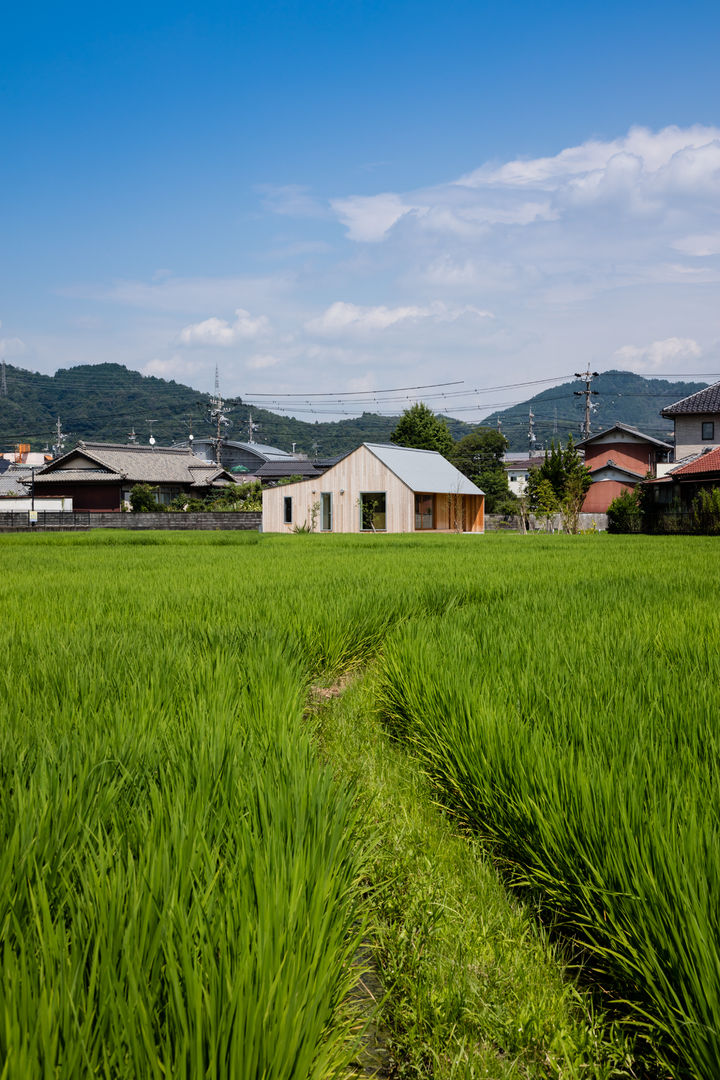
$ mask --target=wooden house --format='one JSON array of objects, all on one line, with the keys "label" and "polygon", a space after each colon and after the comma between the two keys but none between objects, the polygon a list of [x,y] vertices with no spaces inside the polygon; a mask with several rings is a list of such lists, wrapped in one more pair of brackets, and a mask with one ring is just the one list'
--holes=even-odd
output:
[{"label": "wooden house", "polygon": [[320,532],[361,533],[454,532],[484,532],[484,493],[437,452],[390,445],[364,443],[318,477],[280,486],[263,492],[263,530],[269,532],[288,532],[304,526]]}]

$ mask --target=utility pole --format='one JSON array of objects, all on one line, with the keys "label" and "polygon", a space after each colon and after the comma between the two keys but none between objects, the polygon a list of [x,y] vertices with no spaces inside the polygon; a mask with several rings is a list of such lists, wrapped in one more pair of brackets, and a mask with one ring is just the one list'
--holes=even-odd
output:
[{"label": "utility pole", "polygon": [[127,436],[129,444],[133,445],[137,443],[137,436],[134,427],[134,423],[131,431]]},{"label": "utility pole", "polygon": [[0,397],[5,397],[6,399],[8,395],[7,391],[6,372],[6,366],[4,358],[2,361],[2,368],[0,378]]},{"label": "utility pole", "polygon": [[582,380],[585,384],[585,389],[581,391],[574,391],[574,396],[585,397],[584,419],[583,430],[583,438],[587,439],[590,435],[591,397],[599,395],[599,392],[591,389],[591,383],[594,377],[598,377],[599,373],[590,371],[588,363],[588,369],[583,373],[575,373],[576,378]]},{"label": "utility pole", "polygon": [[496,425],[497,427],[497,432],[501,434],[502,425],[502,421],[500,417],[498,416]]},{"label": "utility pole", "polygon": [[534,430],[534,412],[530,408],[529,413],[528,434],[529,456],[531,459],[534,452],[535,444],[537,440]]},{"label": "utility pole", "polygon": [[53,452],[55,457],[61,456],[64,448],[64,445],[68,437],[64,432],[63,434],[60,417],[57,418],[55,437],[56,437],[56,441],[53,447]]},{"label": "utility pole", "polygon": [[215,439],[213,441],[215,448],[215,459],[217,464],[221,466],[221,455],[222,439],[221,430],[222,426],[227,426],[229,422],[225,414],[225,403],[220,395],[219,382],[219,371],[216,364],[215,375],[215,382],[214,395],[210,400],[211,407],[209,417],[210,423],[214,424],[216,429]]},{"label": "utility pole", "polygon": [[249,444],[254,444],[254,436],[256,431],[260,430],[262,425],[253,422],[252,415],[249,411],[248,418],[248,440]]}]

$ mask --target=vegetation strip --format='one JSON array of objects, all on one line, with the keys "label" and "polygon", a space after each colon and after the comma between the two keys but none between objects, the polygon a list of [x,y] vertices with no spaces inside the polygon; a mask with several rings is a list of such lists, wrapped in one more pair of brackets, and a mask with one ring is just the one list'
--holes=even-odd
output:
[{"label": "vegetation strip", "polygon": [[384,733],[377,713],[378,679],[372,670],[338,696],[330,695],[318,706],[323,750],[334,770],[356,788],[369,838],[381,837],[372,847],[368,896],[370,932],[384,993],[372,1031],[382,1033],[360,1060],[377,1065],[383,1076],[448,1078],[463,1077],[604,1077],[633,1075],[629,1050],[617,1028],[595,1013],[590,997],[579,994],[530,913],[509,900],[498,874],[476,842],[458,828],[434,803],[432,789],[417,763]]}]

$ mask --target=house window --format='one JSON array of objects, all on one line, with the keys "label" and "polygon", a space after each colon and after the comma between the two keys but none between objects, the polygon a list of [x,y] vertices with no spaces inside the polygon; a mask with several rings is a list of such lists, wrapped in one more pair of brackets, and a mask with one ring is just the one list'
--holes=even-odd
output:
[{"label": "house window", "polygon": [[365,492],[360,494],[360,523],[361,531],[386,531],[386,492]]},{"label": "house window", "polygon": [[707,421],[702,423],[702,434],[701,436],[703,441],[709,441],[714,440],[714,421]]},{"label": "house window", "polygon": [[292,516],[292,497],[284,497],[284,524],[292,524],[293,517]]},{"label": "house window", "polygon": [[415,494],[415,526],[416,530],[431,529],[435,528],[434,517],[434,497],[430,494]]},{"label": "house window", "polygon": [[333,526],[332,513],[332,493],[321,493],[321,531],[332,531]]}]

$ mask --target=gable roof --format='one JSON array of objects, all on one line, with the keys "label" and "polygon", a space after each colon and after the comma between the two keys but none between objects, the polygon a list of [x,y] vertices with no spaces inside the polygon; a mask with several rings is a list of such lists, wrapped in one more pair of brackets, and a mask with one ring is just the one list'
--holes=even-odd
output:
[{"label": "gable roof", "polygon": [[139,483],[173,483],[198,487],[206,487],[218,481],[234,482],[234,478],[223,469],[194,455],[189,449],[81,442],[77,447],[49,464],[36,474],[36,483],[46,481],[78,481],[97,480]]},{"label": "gable roof", "polygon": [[617,430],[630,435],[642,441],[652,444],[665,450],[672,450],[672,445],[654,437],[646,434],[628,425],[621,422],[616,422],[615,424],[601,432],[591,435],[575,444],[577,448],[586,446],[603,438]]},{"label": "gable roof", "polygon": [[689,461],[672,470],[667,476],[674,478],[680,477],[681,479],[690,476],[695,476],[703,474],[720,472],[720,446],[694,456],[690,461]]},{"label": "gable roof", "polygon": [[606,462],[589,471],[594,483],[610,479],[617,479],[622,482],[640,482],[644,480],[645,474],[634,471],[618,465],[610,458]]},{"label": "gable roof", "polygon": [[421,492],[451,494],[483,494],[483,492],[438,452],[385,444],[363,443],[363,445],[414,492]]},{"label": "gable roof", "polygon": [[665,417],[673,417],[677,415],[705,413],[703,414],[720,413],[720,381],[714,384],[662,409],[660,414]]}]

